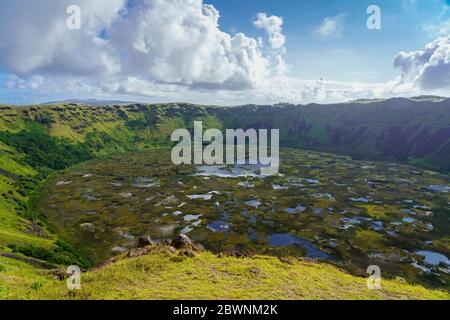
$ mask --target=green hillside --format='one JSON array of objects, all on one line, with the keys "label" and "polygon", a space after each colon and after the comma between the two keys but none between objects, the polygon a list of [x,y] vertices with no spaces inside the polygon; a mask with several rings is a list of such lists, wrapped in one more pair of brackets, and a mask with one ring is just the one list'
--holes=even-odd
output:
[{"label": "green hillside", "polygon": [[447,292],[427,290],[422,287],[409,285],[397,280],[386,280],[382,282],[382,290],[368,290],[366,279],[353,276],[330,265],[292,259],[281,261],[273,257],[257,256],[249,258],[219,257],[207,252],[200,253],[187,257],[183,251],[172,251],[162,247],[154,247],[146,254],[133,258],[123,258],[98,269],[85,273],[82,278],[82,289],[75,292],[67,290],[65,279],[57,280],[54,273],[37,272],[25,264],[8,265],[0,275],[3,287],[0,291],[0,299],[137,299],[270,299],[294,300],[305,299],[439,299],[450,300],[450,296]]},{"label": "green hillside", "polygon": [[[171,145],[170,134],[174,129],[182,127],[192,128],[193,120],[203,120],[204,127],[225,128],[281,128],[281,145],[307,148],[347,154],[360,158],[404,161],[447,172],[450,167],[450,104],[448,100],[433,102],[401,99],[369,103],[354,103],[337,105],[281,106],[245,106],[232,108],[199,106],[185,104],[86,106],[72,104],[20,107],[0,106],[0,297],[13,298],[62,297],[63,283],[56,282],[42,272],[42,268],[73,264],[89,267],[89,262],[72,247],[47,230],[46,224],[37,213],[30,209],[29,200],[39,185],[51,174],[85,161],[110,155]],[[304,263],[289,267],[274,260],[250,259],[244,263],[230,259],[230,271],[240,272],[241,264],[254,262],[266,272],[278,273],[285,268],[296,268],[297,272],[304,266],[318,271],[314,264]],[[130,268],[137,268],[133,261],[126,260],[88,274],[95,289],[95,281],[101,284],[103,271],[114,273]],[[376,296],[382,298],[414,297],[427,298],[434,297],[449,298],[440,293],[433,293],[420,289],[404,289],[410,293],[403,295],[398,290]],[[206,252],[189,261],[212,267],[220,261]],[[306,293],[305,298],[333,298],[346,297],[326,291]],[[142,256],[143,270],[152,270],[156,255]],[[264,297],[261,293],[277,283],[273,282],[261,287],[250,297]],[[281,293],[275,297],[286,298],[301,298],[301,294]],[[230,292],[230,297],[242,297],[237,289]],[[140,299],[153,292],[135,293]],[[359,291],[354,295],[345,296],[350,299],[360,293],[368,299],[372,294],[364,295]],[[278,281],[285,281],[287,274],[281,272]],[[107,292],[99,292],[97,297],[109,297]],[[158,298],[175,297],[166,290],[167,295]],[[86,297],[95,298],[87,290]],[[237,277],[237,288],[242,279]],[[165,263],[178,263],[169,259]],[[234,281],[232,277],[223,281]],[[200,297],[198,292],[193,296]]]}]

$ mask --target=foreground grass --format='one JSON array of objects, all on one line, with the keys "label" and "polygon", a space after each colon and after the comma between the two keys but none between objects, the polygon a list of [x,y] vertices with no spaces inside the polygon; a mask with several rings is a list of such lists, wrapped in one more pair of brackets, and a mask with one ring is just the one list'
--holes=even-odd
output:
[{"label": "foreground grass", "polygon": [[309,299],[450,299],[450,294],[442,291],[432,291],[419,286],[414,286],[395,280],[382,280],[382,290],[367,290],[366,279],[353,276],[330,265],[326,264],[292,259],[289,263],[283,262],[274,257],[260,256],[249,258],[219,257],[207,252],[199,253],[193,258],[183,256],[178,252],[172,253],[160,248],[142,257],[121,259],[98,269],[85,273],[82,278],[82,289],[75,292],[68,292],[65,280],[60,281],[49,275],[39,272],[24,264],[8,265],[0,274],[0,298],[5,299],[185,299],[282,299],[286,300]]}]

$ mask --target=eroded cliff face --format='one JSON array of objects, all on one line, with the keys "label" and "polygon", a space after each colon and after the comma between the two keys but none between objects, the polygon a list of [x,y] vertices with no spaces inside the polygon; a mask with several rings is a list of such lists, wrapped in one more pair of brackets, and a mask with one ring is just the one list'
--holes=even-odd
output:
[{"label": "eroded cliff face", "polygon": [[9,131],[15,133],[38,126],[52,137],[65,138],[74,143],[86,144],[95,155],[160,146],[171,146],[170,135],[174,129],[184,127],[192,129],[194,120],[202,120],[206,127],[223,128],[276,128],[280,129],[281,146],[308,148],[324,151],[347,154],[359,159],[397,161],[408,162],[446,171],[450,170],[450,100],[422,101],[407,99],[392,99],[365,103],[349,103],[329,105],[318,105],[296,106],[292,105],[260,106],[251,105],[234,107],[217,107],[182,104],[149,105],[143,104],[92,106],[71,104],[43,106],[17,107],[1,106],[0,111],[0,131]]}]

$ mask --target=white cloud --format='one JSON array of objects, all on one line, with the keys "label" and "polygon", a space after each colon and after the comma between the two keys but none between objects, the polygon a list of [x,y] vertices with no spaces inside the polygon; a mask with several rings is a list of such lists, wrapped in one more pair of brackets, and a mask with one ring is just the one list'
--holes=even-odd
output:
[{"label": "white cloud", "polygon": [[264,29],[267,33],[269,38],[269,43],[272,49],[280,49],[285,45],[286,39],[282,31],[283,19],[280,17],[272,15],[273,16],[269,16],[265,13],[258,13],[253,23],[256,27],[260,29]]},{"label": "white cloud", "polygon": [[[101,39],[97,36],[104,28],[109,26],[124,4],[124,0],[75,0],[40,0],[36,1],[16,0],[14,1],[0,1],[0,68],[20,74],[41,73],[72,75],[108,74],[116,72],[120,67],[114,57],[107,41]],[[67,30],[66,25],[67,14],[66,9],[71,4],[78,4],[82,10],[83,24],[81,30]]]},{"label": "white cloud", "polygon": [[[109,82],[114,78],[119,84],[135,79],[148,83],[180,85],[192,88],[240,90],[258,87],[268,79],[286,69],[281,56],[273,56],[266,52],[259,41],[240,33],[231,35],[219,29],[219,12],[211,5],[203,4],[203,0],[136,0],[126,7],[126,0],[61,0],[56,3],[52,0],[18,1],[0,1],[0,68],[23,77],[33,75],[83,77],[85,81],[98,82]],[[66,9],[69,4],[76,4],[82,9],[82,30],[70,30],[66,28]],[[271,32],[271,44],[276,47],[282,44],[281,18],[267,17]],[[107,37],[99,37],[100,33],[106,33]]]},{"label": "white cloud", "polygon": [[45,85],[45,78],[41,76],[33,76],[26,80],[14,75],[8,77],[4,84],[7,89],[36,90],[40,88]]},{"label": "white cloud", "polygon": [[401,70],[401,76],[398,81],[398,85],[406,85],[418,88],[424,90],[430,90],[450,88],[450,36],[445,37],[441,37],[426,45],[424,50],[408,52],[401,52],[394,58],[394,66]]},{"label": "white cloud", "polygon": [[212,90],[173,84],[163,84],[131,76],[125,77],[109,77],[97,83],[89,83],[69,78],[49,79],[45,77],[41,79],[30,77],[12,77],[7,81],[10,89],[26,90],[31,89],[32,83],[40,83],[35,92],[39,92],[47,97],[40,102],[58,99],[50,96],[60,97],[109,99],[117,99],[147,102],[165,102],[182,101],[203,104],[234,105],[253,103],[258,104],[274,104],[279,102],[302,103],[316,102],[321,103],[329,103],[346,101],[358,98],[368,98],[392,96],[399,93],[400,87],[395,92],[387,89],[391,87],[384,84],[368,84],[353,82],[342,82],[326,80],[322,78],[318,80],[304,80],[283,75],[278,75],[269,79],[258,87],[244,90],[234,90],[218,89]]},{"label": "white cloud", "polygon": [[438,23],[427,24],[422,27],[423,31],[427,33],[429,36],[433,37],[442,36],[446,36],[450,34],[450,20],[445,20],[445,21]]},{"label": "white cloud", "polygon": [[[262,13],[257,15],[253,25],[266,31],[269,39],[269,47],[265,47],[262,40],[239,33],[232,35],[221,30],[219,24],[220,13],[212,6],[204,4],[202,0],[134,0],[132,6],[125,6],[126,0],[40,0],[30,1],[24,0],[0,1],[0,69],[16,75],[10,76],[4,84],[8,90],[37,94],[97,98],[131,96],[126,100],[183,101],[198,103],[233,104],[254,103],[266,104],[287,101],[295,103],[318,102],[335,102],[362,97],[371,97],[401,92],[412,88],[407,76],[417,69],[424,69],[425,63],[412,62],[420,58],[398,58],[398,67],[403,68],[402,77],[387,84],[374,85],[316,80],[300,80],[289,76],[289,68],[283,57],[286,38],[283,34],[281,18]],[[325,19],[317,31],[319,35],[326,37],[337,36],[342,33],[345,15]],[[82,12],[82,30],[68,30],[65,23],[67,18],[66,9],[69,4],[78,4]],[[445,65],[445,56],[442,52],[444,45],[440,43],[428,65]],[[100,37],[99,33],[105,33],[108,37]],[[415,57],[421,54],[409,53]]]},{"label": "white cloud", "polygon": [[270,76],[270,60],[263,55],[256,40],[238,32],[234,37],[221,31],[218,25],[219,13],[212,5],[204,5],[201,0],[171,0],[167,1],[149,0],[141,0],[134,7],[128,10],[127,15],[115,23],[110,33],[113,46],[127,55],[127,60],[123,62],[124,71],[128,75],[162,83],[177,84],[210,88],[224,88],[233,89],[253,87],[265,78]]},{"label": "white cloud", "polygon": [[322,24],[318,26],[315,30],[315,34],[319,35],[319,36],[324,38],[331,37],[337,37],[341,36],[344,29],[344,25],[346,16],[346,14],[339,14],[339,15],[332,17],[327,17],[323,20]]}]

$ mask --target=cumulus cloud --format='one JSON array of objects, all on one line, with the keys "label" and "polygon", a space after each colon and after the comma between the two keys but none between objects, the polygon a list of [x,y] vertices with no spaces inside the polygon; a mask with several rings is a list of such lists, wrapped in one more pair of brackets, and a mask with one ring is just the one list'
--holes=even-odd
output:
[{"label": "cumulus cloud", "polygon": [[273,16],[269,16],[265,13],[258,13],[253,23],[256,27],[260,29],[264,29],[267,33],[269,38],[269,43],[272,49],[280,49],[285,45],[286,39],[282,31],[283,19],[280,17],[272,15]]},{"label": "cumulus cloud", "polygon": [[[0,1],[0,69],[11,74],[3,85],[9,90],[17,90],[21,93],[31,92],[35,93],[42,92],[47,98],[51,95],[78,97],[104,97],[133,96],[133,100],[142,100],[151,97],[161,101],[187,101],[199,103],[235,104],[250,103],[275,103],[281,101],[300,103],[316,101],[333,102],[385,92],[382,86],[315,80],[299,80],[289,76],[289,67],[283,58],[286,39],[283,33],[283,22],[282,18],[259,13],[253,22],[255,27],[266,31],[269,40],[267,47],[259,40],[241,33],[230,34],[221,30],[219,23],[220,14],[214,6],[206,4],[201,0],[57,0],[28,0]],[[339,35],[343,29],[344,15],[325,19],[318,32],[323,37]],[[67,7],[74,4],[81,7],[82,23],[80,31],[66,29]],[[405,67],[404,73],[412,73]],[[405,58],[403,64],[408,65]]]},{"label": "cumulus cloud", "polygon": [[256,86],[270,76],[271,68],[271,62],[269,57],[264,56],[256,40],[239,33],[233,36],[220,30],[218,22],[220,14],[212,5],[206,5],[200,0],[170,0],[166,1],[150,0],[142,0],[127,11],[127,15],[115,23],[110,33],[113,46],[122,52],[126,53],[128,58],[124,63],[125,72],[130,75],[137,76],[163,83],[180,84],[205,88],[213,88],[242,89]]},{"label": "cumulus cloud", "polygon": [[344,24],[346,16],[346,14],[339,14],[339,15],[332,17],[326,17],[321,24],[315,30],[315,34],[319,35],[319,36],[324,38],[331,37],[337,37],[341,36],[344,29]]},{"label": "cumulus cloud", "polygon": [[[192,88],[210,89],[243,90],[257,87],[272,77],[286,71],[283,57],[267,54],[258,41],[241,33],[231,35],[219,29],[220,14],[212,5],[204,4],[202,0],[135,0],[131,2],[124,0],[61,0],[56,3],[52,0],[18,1],[0,1],[0,68],[24,78],[30,75],[81,77],[90,82],[106,82],[117,81],[117,88],[129,88],[131,78],[138,88],[144,83],[186,86]],[[284,37],[281,32],[282,19],[273,16],[267,17],[263,27],[269,32],[270,43],[273,48],[278,48],[284,44]],[[67,7],[74,4],[81,8],[82,24],[80,31],[66,29]]]},{"label": "cumulus cloud", "polygon": [[450,36],[445,37],[441,37],[426,45],[424,50],[408,52],[400,52],[394,59],[394,66],[401,70],[401,75],[397,85],[408,85],[415,86],[423,90],[430,90],[450,88]]},{"label": "cumulus cloud", "polygon": [[[28,74],[34,72],[43,73],[75,75],[110,74],[118,71],[120,67],[112,52],[107,41],[97,36],[103,28],[108,27],[117,16],[119,11],[124,6],[124,0],[75,0],[41,0],[37,1],[17,0],[14,1],[0,1],[0,68],[19,74]],[[80,30],[68,30],[66,26],[66,8],[72,4],[78,5],[82,8],[83,26]]]},{"label": "cumulus cloud", "polygon": [[43,86],[44,85],[46,80],[44,77],[40,76],[32,76],[28,79],[23,79],[15,75],[11,75],[13,76],[8,77],[4,84],[7,89],[36,90]]}]

